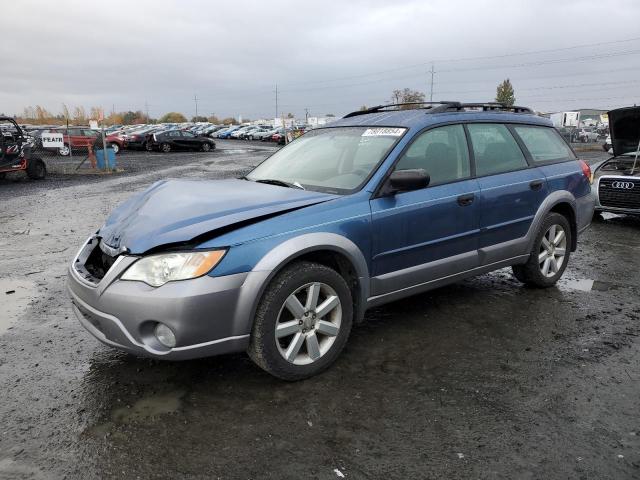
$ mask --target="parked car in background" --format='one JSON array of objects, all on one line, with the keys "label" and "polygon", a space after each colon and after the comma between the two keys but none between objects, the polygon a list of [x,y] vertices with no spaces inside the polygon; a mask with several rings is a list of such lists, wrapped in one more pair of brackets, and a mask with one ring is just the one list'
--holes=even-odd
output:
[{"label": "parked car in background", "polygon": [[596,211],[640,215],[640,107],[629,107],[613,110],[608,112],[611,148],[613,153],[612,157],[593,165],[596,196]]},{"label": "parked car in background", "polygon": [[611,151],[612,147],[611,135],[609,134],[608,134],[603,145],[603,149],[604,151],[612,153]]},{"label": "parked car in background", "polygon": [[588,143],[597,141],[599,137],[598,132],[592,127],[585,127],[580,129],[577,134],[577,138],[579,142]]},{"label": "parked car in background", "polygon": [[233,132],[242,127],[240,126],[231,126],[228,128],[218,133],[218,137],[216,138],[224,139],[228,139]]},{"label": "parked car in background", "polygon": [[272,129],[272,127],[268,126],[256,126],[255,128],[248,132],[244,134],[242,138],[250,140],[254,140],[258,139],[257,136],[262,133],[266,132]]},{"label": "parked car in background", "polygon": [[253,140],[267,141],[271,141],[271,137],[276,133],[277,133],[279,129],[277,128],[271,128],[258,132],[256,132],[251,135]]},{"label": "parked car in background", "polygon": [[155,132],[162,130],[163,127],[154,126],[148,127],[138,130],[133,131],[127,134],[123,135],[124,143],[124,147],[128,149],[143,150],[147,149],[147,143],[151,135]]},{"label": "parked car in background", "polygon": [[158,150],[167,153],[174,150],[210,151],[215,149],[216,144],[211,138],[207,137],[196,136],[190,132],[178,130],[170,130],[168,131],[155,133],[150,136],[147,144],[150,150]]},{"label": "parked car in background", "polygon": [[367,309],[507,266],[522,283],[540,288],[553,286],[563,274],[582,231],[590,225],[594,206],[589,165],[579,160],[547,119],[537,116],[528,108],[448,102],[417,110],[393,110],[397,104],[351,113],[327,128],[316,128],[278,151],[241,179],[160,181],[123,203],[83,245],[68,266],[67,285],[75,314],[82,325],[100,341],[133,354],[175,360],[246,351],[258,366],[282,380],[300,380],[328,369],[345,347],[353,324],[362,320]]}]

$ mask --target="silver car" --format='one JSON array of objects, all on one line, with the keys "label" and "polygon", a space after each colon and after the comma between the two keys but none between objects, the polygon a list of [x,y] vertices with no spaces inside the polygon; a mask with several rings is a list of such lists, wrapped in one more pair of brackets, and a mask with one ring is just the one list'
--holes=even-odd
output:
[{"label": "silver car", "polygon": [[593,165],[595,191],[596,189],[596,212],[608,212],[640,215],[640,107],[626,107],[608,112],[610,128],[613,157]]}]

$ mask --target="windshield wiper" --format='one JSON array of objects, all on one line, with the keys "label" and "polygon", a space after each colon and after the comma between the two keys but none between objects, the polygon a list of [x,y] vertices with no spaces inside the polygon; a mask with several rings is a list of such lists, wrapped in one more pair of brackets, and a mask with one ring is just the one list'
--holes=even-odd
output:
[{"label": "windshield wiper", "polygon": [[277,179],[259,179],[254,182],[281,186],[291,188],[295,188],[305,190],[304,187],[297,182],[291,183],[287,182]]}]

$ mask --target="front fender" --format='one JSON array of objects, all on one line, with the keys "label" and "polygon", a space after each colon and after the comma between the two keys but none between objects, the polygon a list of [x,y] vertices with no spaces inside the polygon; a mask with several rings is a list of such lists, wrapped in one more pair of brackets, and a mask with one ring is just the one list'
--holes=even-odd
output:
[{"label": "front fender", "polygon": [[367,263],[363,254],[356,244],[347,238],[337,234],[324,232],[306,234],[291,238],[273,248],[254,266],[244,283],[237,306],[236,321],[240,331],[250,332],[259,302],[267,286],[275,276],[283,267],[306,253],[315,251],[328,250],[340,253],[350,261],[358,277],[359,291],[359,296],[355,311],[356,315],[355,321],[359,321],[363,317],[369,295],[369,273]]}]

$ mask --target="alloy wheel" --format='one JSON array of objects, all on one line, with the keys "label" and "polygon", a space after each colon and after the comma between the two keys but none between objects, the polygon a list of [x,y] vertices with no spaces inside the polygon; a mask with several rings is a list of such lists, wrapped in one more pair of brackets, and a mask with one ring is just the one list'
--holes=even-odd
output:
[{"label": "alloy wheel", "polygon": [[334,343],[339,332],[342,318],[342,307],[340,299],[335,290],[329,285],[319,282],[314,282],[302,286],[288,296],[280,310],[276,324],[275,331],[276,344],[279,352],[287,361],[296,365],[306,365],[315,362],[328,352]]},{"label": "alloy wheel", "polygon": [[564,229],[561,225],[555,224],[549,227],[542,239],[539,252],[538,259],[540,270],[543,276],[548,277],[554,277],[562,267],[566,254],[567,242],[566,233]]},{"label": "alloy wheel", "polygon": [[65,144],[63,147],[59,148],[59,154],[63,156],[67,156],[70,154],[70,150],[69,146]]}]

